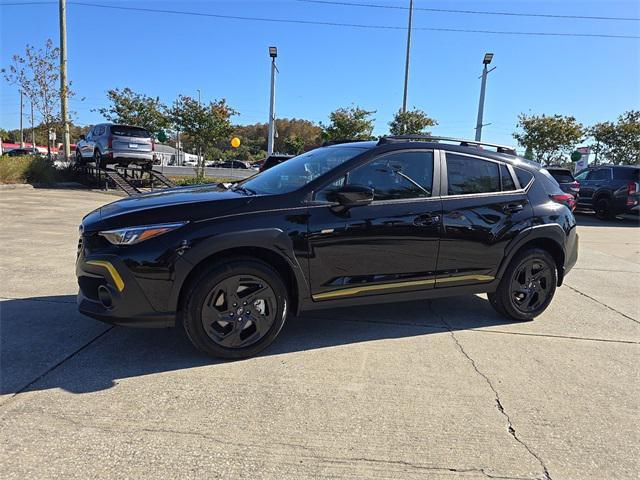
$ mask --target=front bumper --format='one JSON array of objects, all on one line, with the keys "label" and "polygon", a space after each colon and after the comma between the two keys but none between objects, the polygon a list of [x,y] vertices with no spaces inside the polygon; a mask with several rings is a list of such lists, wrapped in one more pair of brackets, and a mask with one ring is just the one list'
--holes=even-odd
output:
[{"label": "front bumper", "polygon": [[81,256],[76,263],[76,273],[79,285],[79,290],[77,302],[80,313],[107,323],[118,325],[153,328],[171,327],[175,325],[175,312],[156,312],[133,276],[123,264],[115,257],[108,257],[86,261]]}]

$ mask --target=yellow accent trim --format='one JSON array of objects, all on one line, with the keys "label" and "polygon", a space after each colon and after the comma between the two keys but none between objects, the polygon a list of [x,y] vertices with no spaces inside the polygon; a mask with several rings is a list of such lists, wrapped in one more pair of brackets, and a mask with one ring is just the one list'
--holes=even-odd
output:
[{"label": "yellow accent trim", "polygon": [[114,266],[108,261],[95,260],[85,262],[88,263],[86,264],[104,268],[108,271],[112,278],[118,291],[123,291],[124,287],[124,283],[120,275]]},{"label": "yellow accent trim", "polygon": [[321,300],[345,296],[350,296],[365,292],[390,289],[415,286],[424,285],[431,285],[437,283],[441,283],[472,280],[483,281],[489,281],[494,279],[494,276],[482,275],[465,275],[462,276],[433,279],[420,280],[400,282],[353,287],[327,292],[320,293],[312,296],[313,300]]}]

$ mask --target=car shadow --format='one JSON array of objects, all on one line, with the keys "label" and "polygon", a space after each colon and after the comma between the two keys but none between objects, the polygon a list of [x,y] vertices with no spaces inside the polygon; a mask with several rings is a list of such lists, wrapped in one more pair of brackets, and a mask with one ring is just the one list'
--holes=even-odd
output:
[{"label": "car shadow", "polygon": [[640,216],[628,215],[619,216],[614,219],[608,220],[602,220],[597,218],[593,212],[585,211],[576,211],[574,212],[578,226],[583,227],[621,227],[640,228]]},{"label": "car shadow", "polygon": [[[226,362],[202,354],[193,348],[181,328],[156,330],[115,327],[93,320],[77,313],[74,296],[52,296],[0,301],[0,388],[0,403],[16,393],[59,388],[75,393],[87,393],[111,388],[121,379],[204,366],[213,366]],[[359,343],[442,333],[447,331],[507,324],[511,322],[495,313],[485,298],[472,295],[434,300],[317,311],[290,318],[274,343],[258,357],[265,357]],[[457,314],[444,320],[433,311],[446,311],[451,308],[458,312],[464,308],[469,314]]]}]

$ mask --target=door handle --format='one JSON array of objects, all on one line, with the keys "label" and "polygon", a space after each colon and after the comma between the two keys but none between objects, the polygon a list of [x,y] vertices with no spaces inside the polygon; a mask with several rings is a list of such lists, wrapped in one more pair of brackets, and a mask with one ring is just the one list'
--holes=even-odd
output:
[{"label": "door handle", "polygon": [[515,213],[515,212],[523,210],[524,207],[522,203],[510,203],[503,206],[502,209],[505,213]]},{"label": "door handle", "polygon": [[437,214],[427,214],[416,217],[413,222],[414,226],[430,226],[436,224],[440,221],[440,216]]}]

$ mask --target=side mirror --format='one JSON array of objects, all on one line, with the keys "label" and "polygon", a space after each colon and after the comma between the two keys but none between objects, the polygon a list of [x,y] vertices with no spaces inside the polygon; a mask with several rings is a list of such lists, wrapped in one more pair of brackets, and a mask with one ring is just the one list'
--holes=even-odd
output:
[{"label": "side mirror", "polygon": [[86,140],[86,136],[84,135],[80,135],[79,138],[81,140]]},{"label": "side mirror", "polygon": [[374,197],[374,189],[368,186],[356,185],[346,185],[341,188],[333,192],[330,199],[336,201],[343,207],[348,208],[367,205],[373,201]]}]

